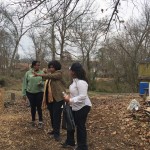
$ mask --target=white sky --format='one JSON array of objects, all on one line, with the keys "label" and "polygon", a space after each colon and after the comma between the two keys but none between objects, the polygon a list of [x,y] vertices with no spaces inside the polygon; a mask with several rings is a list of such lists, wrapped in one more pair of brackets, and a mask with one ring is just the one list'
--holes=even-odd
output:
[{"label": "white sky", "polygon": [[[119,7],[119,15],[120,19],[126,21],[130,18],[134,16],[134,17],[138,17],[139,13],[140,15],[141,9],[141,8],[143,1],[147,1],[145,0],[121,0],[121,5]],[[94,9],[98,9],[97,19],[98,18],[100,18],[106,16],[110,17],[112,13],[113,10],[111,5],[110,1],[112,2],[113,0],[95,0],[95,2],[93,8]],[[19,51],[18,51],[20,55],[25,56],[27,52],[32,49],[32,40],[31,42],[27,36],[24,36],[21,41],[21,43],[22,47],[19,47]],[[10,0],[0,0],[0,2],[8,2],[6,1],[10,2]],[[105,10],[104,11],[102,14],[101,9]],[[86,0],[82,0],[83,3]],[[134,1],[134,5],[133,3],[132,1]],[[26,51],[24,54],[24,50]],[[23,50],[22,48],[23,46]]]},{"label": "white sky", "polygon": [[[125,0],[121,0],[121,5],[119,5],[119,17],[126,21],[133,15],[133,16],[137,16],[141,11],[141,7],[145,0]],[[99,10],[100,14],[100,16],[103,15],[109,15],[109,17],[111,13],[112,15],[113,9],[110,8],[112,8],[112,4],[111,6],[113,0],[111,0],[111,2],[110,4],[110,0],[96,0],[96,3],[100,6]],[[102,15],[101,10],[102,9],[104,9],[104,13]],[[134,1],[134,3],[132,2]]]}]

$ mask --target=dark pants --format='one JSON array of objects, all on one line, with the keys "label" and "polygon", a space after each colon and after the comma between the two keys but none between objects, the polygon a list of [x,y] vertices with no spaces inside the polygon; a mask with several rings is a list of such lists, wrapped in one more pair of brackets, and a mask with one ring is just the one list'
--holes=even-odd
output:
[{"label": "dark pants", "polygon": [[61,120],[62,108],[61,108],[64,103],[64,101],[62,100],[58,102],[55,101],[51,103],[48,104],[48,109],[50,114],[51,124],[54,132],[54,136],[56,137],[60,136],[60,128]]},{"label": "dark pants", "polygon": [[27,96],[30,102],[31,109],[32,121],[35,121],[36,112],[36,108],[38,112],[39,121],[43,121],[42,114],[42,110],[41,106],[42,106],[43,92],[35,93],[34,94],[32,93],[27,92]]},{"label": "dark pants", "polygon": [[[77,111],[73,111],[73,114],[77,130],[77,150],[88,150],[87,141],[87,135],[86,128],[85,124],[87,119],[87,116],[90,110],[90,106],[84,106],[84,107]],[[71,145],[75,144],[75,142],[74,135],[75,131],[67,131],[67,138],[66,143],[70,144]]]}]

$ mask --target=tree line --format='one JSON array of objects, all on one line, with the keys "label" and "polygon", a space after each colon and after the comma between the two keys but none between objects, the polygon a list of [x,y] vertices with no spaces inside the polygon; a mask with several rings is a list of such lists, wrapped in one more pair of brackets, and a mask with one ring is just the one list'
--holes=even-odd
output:
[{"label": "tree line", "polygon": [[[119,5],[122,5],[121,0],[117,1],[113,1],[112,13],[110,16],[98,17],[96,15],[103,15],[104,10],[99,11],[94,2],[95,1],[87,0],[82,3],[81,0],[59,0],[55,1],[51,0],[27,0],[23,1],[14,1],[14,3],[10,2],[7,4],[1,3],[0,6],[0,65],[1,73],[8,75],[13,74],[15,64],[21,61],[18,52],[18,48],[21,47],[20,42],[23,36],[27,36],[32,41],[33,45],[26,54],[25,59],[33,60],[34,59],[41,61],[44,67],[46,61],[57,59],[64,65],[68,67],[73,61],[80,61],[86,70],[89,79],[92,85],[96,84],[97,79],[101,77],[109,77],[113,78],[115,83],[118,88],[120,83],[125,83],[129,85],[133,91],[137,91],[138,87],[138,66],[141,60],[149,57],[150,53],[150,42],[149,38],[150,34],[150,7],[149,2],[142,5],[142,11],[139,18],[133,17],[126,22],[120,21],[119,14]],[[116,30],[115,25],[120,26],[120,28]],[[24,51],[23,46],[21,51]]]}]

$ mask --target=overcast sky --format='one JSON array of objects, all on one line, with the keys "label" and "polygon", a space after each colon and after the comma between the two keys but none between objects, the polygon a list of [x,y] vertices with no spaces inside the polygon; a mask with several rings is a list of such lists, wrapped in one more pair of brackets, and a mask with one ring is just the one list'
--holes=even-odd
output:
[{"label": "overcast sky", "polygon": [[[121,0],[121,5],[119,7],[119,15],[120,19],[126,21],[130,18],[134,16],[135,17],[136,17],[140,14],[141,10],[142,3],[145,3],[143,2],[147,0],[145,0]],[[95,3],[93,7],[97,9],[98,7],[98,12],[97,17],[100,18],[105,17],[103,16],[108,16],[110,17],[112,13],[113,10],[110,1],[112,2],[114,0],[95,0]],[[21,41],[21,43],[22,47],[19,47],[19,51],[18,51],[21,56],[26,55],[27,52],[32,49],[32,42],[26,37],[28,36],[24,36]],[[0,0],[0,2],[6,2],[6,1],[10,2],[10,0]],[[103,8],[104,12],[102,13],[101,9],[102,10]],[[80,0],[83,2],[86,0]],[[135,2],[133,3],[132,1],[133,1]],[[23,46],[23,50],[22,48]],[[24,52],[25,50],[25,54]]]}]

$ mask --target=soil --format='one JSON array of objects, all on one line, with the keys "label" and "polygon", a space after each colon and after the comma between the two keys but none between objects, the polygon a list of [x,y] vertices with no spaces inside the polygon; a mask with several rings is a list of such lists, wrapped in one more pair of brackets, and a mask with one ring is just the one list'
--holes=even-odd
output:
[{"label": "soil", "polygon": [[[89,150],[150,150],[150,119],[148,115],[147,116],[144,110],[143,110],[146,106],[142,99],[136,94],[92,94],[90,97],[92,101],[93,106],[88,117],[87,124],[87,129]],[[60,142],[55,142],[53,138],[47,135],[47,131],[51,130],[50,125],[50,121],[48,112],[45,109],[44,114],[44,129],[39,129],[36,127],[32,127],[30,123],[31,118],[30,113],[30,108],[23,102],[20,91],[6,91],[7,95],[5,99],[9,99],[8,96],[10,92],[15,92],[16,98],[14,105],[9,102],[5,102],[5,108],[3,112],[0,116],[0,150],[62,150]],[[128,112],[127,107],[132,99],[135,99],[139,101],[142,107],[142,109],[135,113]],[[63,143],[66,137],[66,131],[61,129],[61,139]]]}]

